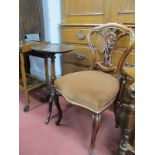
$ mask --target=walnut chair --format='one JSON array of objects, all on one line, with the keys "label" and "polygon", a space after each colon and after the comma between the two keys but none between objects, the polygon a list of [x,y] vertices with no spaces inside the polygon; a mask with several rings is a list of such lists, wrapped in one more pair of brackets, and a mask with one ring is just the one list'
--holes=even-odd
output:
[{"label": "walnut chair", "polygon": [[[107,109],[113,102],[116,108],[117,106],[118,100],[120,98],[121,88],[122,70],[124,62],[127,57],[131,51],[134,45],[134,34],[133,30],[123,25],[116,23],[108,23],[91,29],[87,36],[88,45],[92,53],[92,65],[91,70],[78,72],[67,74],[55,80],[55,86],[57,91],[70,103],[74,105],[92,111],[93,121],[92,125],[93,125],[90,148],[90,155],[94,155],[94,146],[96,137],[100,124],[101,117],[101,113]],[[124,48],[121,56],[116,66],[112,65],[112,52],[117,45],[118,40],[124,37],[130,38],[129,39],[127,48]],[[97,52],[103,55],[103,62],[97,62],[96,57]],[[58,125],[61,121],[61,117],[57,123]],[[115,115],[116,113],[116,109],[115,107]]]}]

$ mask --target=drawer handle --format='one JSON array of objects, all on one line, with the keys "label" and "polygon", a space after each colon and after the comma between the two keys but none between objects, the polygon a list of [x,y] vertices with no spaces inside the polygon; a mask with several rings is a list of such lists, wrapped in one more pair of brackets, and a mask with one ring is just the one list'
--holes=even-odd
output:
[{"label": "drawer handle", "polygon": [[81,54],[82,53],[77,53],[75,57],[76,59],[80,60],[84,60],[85,59],[85,55]]},{"label": "drawer handle", "polygon": [[76,38],[79,40],[84,40],[85,38],[85,34],[81,33],[80,33],[76,35]]},{"label": "drawer handle", "polygon": [[135,64],[130,64],[128,60],[125,61],[125,66],[126,66],[129,67],[127,66],[131,67],[135,67]]}]

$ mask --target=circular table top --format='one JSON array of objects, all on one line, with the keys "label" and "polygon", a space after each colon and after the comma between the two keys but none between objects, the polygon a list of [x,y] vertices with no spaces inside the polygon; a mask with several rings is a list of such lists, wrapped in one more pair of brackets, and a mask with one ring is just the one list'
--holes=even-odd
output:
[{"label": "circular table top", "polygon": [[36,45],[35,45],[31,47],[33,51],[41,52],[52,53],[56,54],[57,53],[64,53],[72,51],[74,48],[72,45],[59,44],[55,43],[44,43],[46,44]]}]

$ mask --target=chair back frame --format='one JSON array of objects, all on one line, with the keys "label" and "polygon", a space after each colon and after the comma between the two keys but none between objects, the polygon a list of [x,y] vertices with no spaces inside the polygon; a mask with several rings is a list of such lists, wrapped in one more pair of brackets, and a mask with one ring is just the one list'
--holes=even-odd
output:
[{"label": "chair back frame", "polygon": [[[121,24],[115,23],[106,23],[108,24],[103,24],[90,30],[87,36],[88,44],[89,48],[91,49],[92,55],[92,69],[101,69],[102,71],[109,72],[113,72],[113,75],[120,79],[124,62],[125,62],[125,60],[133,48],[134,46],[134,39],[135,37],[134,32],[132,29],[125,26]],[[123,51],[123,53],[120,58],[117,64],[117,66],[113,66],[111,60],[112,53],[112,49],[113,49],[120,38],[125,37],[123,36],[127,36],[129,37],[129,41],[128,45]],[[103,62],[100,63],[96,61],[96,55],[97,49],[94,44],[93,41],[92,37],[94,34],[101,35],[104,40],[103,45],[104,43],[104,48],[103,48],[101,53],[103,54]]]}]

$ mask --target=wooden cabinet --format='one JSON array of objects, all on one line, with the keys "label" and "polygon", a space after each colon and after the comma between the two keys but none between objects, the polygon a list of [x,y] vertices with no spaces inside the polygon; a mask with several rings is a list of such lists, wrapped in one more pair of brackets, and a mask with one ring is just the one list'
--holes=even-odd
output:
[{"label": "wooden cabinet", "polygon": [[[86,70],[90,68],[91,64],[91,53],[87,45],[87,41],[86,37],[89,30],[94,27],[104,23],[111,22],[115,22],[122,23],[126,24],[131,27],[134,28],[134,5],[135,1],[133,0],[95,0],[97,1],[91,0],[63,0],[62,3],[62,11],[61,34],[61,42],[66,44],[70,44],[74,45],[75,48],[73,52],[68,53],[62,56],[62,74],[65,74],[82,70]],[[125,38],[124,40],[120,41],[117,46],[119,48],[112,52],[114,56],[112,61],[115,64],[120,56],[122,49],[125,45],[127,41]],[[130,64],[134,64],[134,49],[133,51],[129,56],[126,63]],[[96,58],[100,61],[102,58],[100,54],[98,54]]]},{"label": "wooden cabinet", "polygon": [[[44,40],[45,36],[44,32],[43,15],[42,0],[19,0],[19,39],[20,41],[24,41],[25,39],[25,35],[28,34],[32,34],[36,33],[39,34],[40,40]],[[30,60],[28,56],[25,56],[25,63],[26,73],[30,73]]]},{"label": "wooden cabinet", "polygon": [[19,32],[20,36],[19,34],[20,39],[19,37],[20,40],[24,40],[25,34],[35,33],[39,33],[40,35],[40,39],[43,40],[44,38],[44,30],[43,19],[42,2],[41,0],[20,0],[19,3],[19,28],[20,26]]}]

